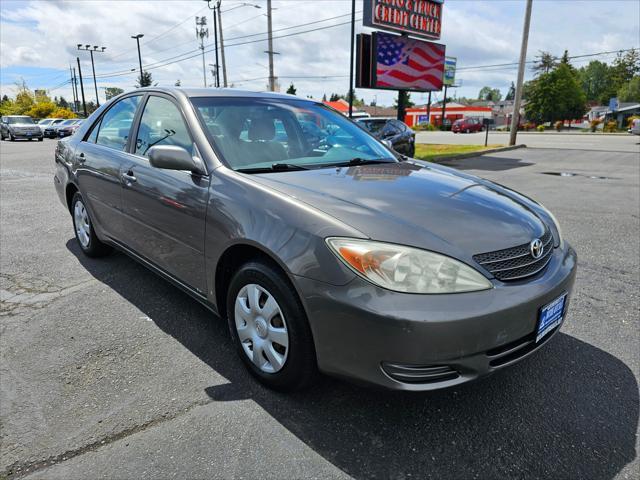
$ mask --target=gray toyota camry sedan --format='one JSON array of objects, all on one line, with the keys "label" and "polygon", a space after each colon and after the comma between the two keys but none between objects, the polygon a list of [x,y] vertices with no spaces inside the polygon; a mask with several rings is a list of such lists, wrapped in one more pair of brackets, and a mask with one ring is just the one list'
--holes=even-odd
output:
[{"label": "gray toyota camry sedan", "polygon": [[231,337],[244,364],[255,377],[272,388],[288,391],[310,385],[318,371],[387,388],[418,391],[448,387],[478,378],[519,361],[549,341],[560,328],[565,317],[575,277],[576,253],[564,240],[554,216],[540,204],[505,187],[449,168],[400,156],[339,113],[318,102],[285,95],[228,90],[148,88],[122,94],[101,107],[69,138],[58,142],[54,182],[60,198],[71,215],[78,244],[86,256],[106,255],[114,247],[130,255],[228,320]]}]

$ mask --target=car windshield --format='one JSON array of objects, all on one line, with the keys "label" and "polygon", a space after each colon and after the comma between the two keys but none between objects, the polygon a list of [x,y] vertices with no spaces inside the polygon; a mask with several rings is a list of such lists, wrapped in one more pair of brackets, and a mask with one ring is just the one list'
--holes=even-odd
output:
[{"label": "car windshield", "polygon": [[217,152],[233,170],[271,169],[278,170],[292,169],[319,168],[344,164],[351,162],[366,163],[398,161],[390,150],[342,115],[321,104],[299,100],[260,98],[232,98],[199,97],[190,99],[197,109]]},{"label": "car windshield", "polygon": [[34,123],[31,117],[25,116],[21,116],[17,117],[8,117],[8,123],[11,124],[34,124]]},{"label": "car windshield", "polygon": [[60,125],[71,125],[75,123],[77,121],[74,119],[68,119],[70,120],[66,120],[60,123]]},{"label": "car windshield", "polygon": [[386,124],[388,120],[363,120],[358,122],[364,126],[366,130],[376,135]]},{"label": "car windshield", "polygon": [[46,125],[50,124],[53,120],[49,119],[43,119],[38,122],[38,125]]}]

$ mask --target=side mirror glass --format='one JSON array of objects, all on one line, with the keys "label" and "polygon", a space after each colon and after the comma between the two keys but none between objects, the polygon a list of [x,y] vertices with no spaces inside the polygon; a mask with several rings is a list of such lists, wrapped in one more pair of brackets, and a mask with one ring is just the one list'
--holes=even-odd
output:
[{"label": "side mirror glass", "polygon": [[156,168],[172,170],[184,170],[202,174],[202,170],[188,151],[181,147],[172,145],[152,146],[147,152],[150,164]]}]

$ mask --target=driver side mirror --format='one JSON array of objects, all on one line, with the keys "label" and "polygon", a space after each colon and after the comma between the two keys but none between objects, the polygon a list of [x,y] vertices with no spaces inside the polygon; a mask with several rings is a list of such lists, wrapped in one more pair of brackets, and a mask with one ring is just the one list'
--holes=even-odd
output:
[{"label": "driver side mirror", "polygon": [[189,171],[200,174],[204,174],[201,167],[199,166],[189,152],[180,146],[170,145],[158,145],[150,148],[147,152],[150,164],[156,168],[171,170],[178,170]]}]

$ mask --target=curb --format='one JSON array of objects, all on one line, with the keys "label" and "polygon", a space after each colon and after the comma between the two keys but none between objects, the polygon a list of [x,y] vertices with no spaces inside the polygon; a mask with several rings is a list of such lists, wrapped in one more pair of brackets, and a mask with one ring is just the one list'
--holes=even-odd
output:
[{"label": "curb", "polygon": [[470,158],[488,154],[509,151],[522,148],[526,148],[526,144],[517,144],[519,145],[511,146],[501,147],[490,149],[473,152],[464,153],[453,156],[449,156],[435,157],[428,161],[434,162],[441,163],[449,161]]}]

